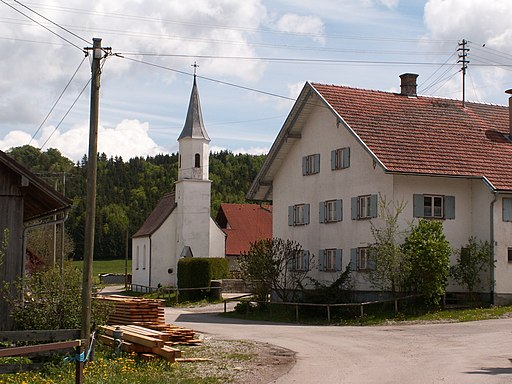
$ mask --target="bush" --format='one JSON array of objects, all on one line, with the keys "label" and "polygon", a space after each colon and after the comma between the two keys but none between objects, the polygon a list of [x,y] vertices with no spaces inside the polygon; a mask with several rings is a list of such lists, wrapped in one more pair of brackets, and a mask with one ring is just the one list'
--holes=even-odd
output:
[{"label": "bush", "polygon": [[229,275],[229,264],[227,259],[221,258],[184,258],[179,260],[178,265],[178,288],[204,288],[208,287],[208,289],[202,290],[186,291],[180,292],[181,300],[200,300],[208,297],[210,284],[211,280],[227,278]]}]

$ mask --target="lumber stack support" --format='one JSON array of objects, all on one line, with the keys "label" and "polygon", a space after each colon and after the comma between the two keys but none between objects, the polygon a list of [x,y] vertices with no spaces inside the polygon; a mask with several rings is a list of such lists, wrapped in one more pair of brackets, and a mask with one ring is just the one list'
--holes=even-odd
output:
[{"label": "lumber stack support", "polygon": [[163,300],[153,299],[134,298],[117,295],[99,297],[96,299],[107,301],[113,305],[113,309],[108,321],[108,326],[99,327],[101,333],[98,338],[105,344],[114,347],[115,343],[113,335],[114,330],[119,327],[123,333],[121,349],[126,352],[134,352],[146,358],[157,355],[162,357],[169,361],[174,362],[177,358],[181,358],[181,351],[173,346],[180,345],[194,345],[202,342],[197,337],[195,331],[165,323]]}]

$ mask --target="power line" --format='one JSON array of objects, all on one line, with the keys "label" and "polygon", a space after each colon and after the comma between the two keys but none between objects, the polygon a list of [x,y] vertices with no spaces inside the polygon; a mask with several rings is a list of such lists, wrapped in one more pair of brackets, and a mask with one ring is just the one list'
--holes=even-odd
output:
[{"label": "power line", "polygon": [[42,150],[44,146],[45,146],[56,131],[70,112],[85,90],[88,86],[91,81],[91,79],[89,79],[85,85],[66,112],[62,118],[56,126],[52,132],[46,140],[41,146],[39,149]]},{"label": "power line", "polygon": [[48,18],[34,10],[23,4],[19,1],[17,0],[13,0],[14,2],[30,11],[59,28],[79,39],[83,41],[87,44],[90,42],[86,40],[80,36],[73,32],[54,22]]},{"label": "power line", "polygon": [[71,83],[76,75],[78,71],[81,67],[86,58],[86,56],[84,56],[84,57],[76,69],[71,78],[68,82],[56,101],[55,102],[46,116],[39,126],[34,134],[28,144],[30,145],[32,141],[40,130],[60,100]]},{"label": "power line", "polygon": [[69,44],[75,47],[81,51],[83,52],[83,49],[69,40],[55,32],[50,29],[21,11],[18,9],[9,4],[4,0],[0,0],[3,3],[12,9],[21,14],[27,18],[40,26],[56,36],[65,41]]}]

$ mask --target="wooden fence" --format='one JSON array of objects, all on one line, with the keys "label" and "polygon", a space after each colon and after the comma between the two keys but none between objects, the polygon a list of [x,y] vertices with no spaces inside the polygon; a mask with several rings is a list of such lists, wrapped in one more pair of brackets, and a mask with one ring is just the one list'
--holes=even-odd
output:
[{"label": "wooden fence", "polygon": [[[75,356],[82,356],[84,340],[79,339],[80,335],[80,330],[35,330],[13,331],[0,331],[0,341],[5,342],[40,342],[49,341],[51,343],[22,346],[8,347],[0,349],[0,357],[29,356],[40,356],[59,351],[60,353],[71,352]],[[0,364],[0,374],[7,373],[12,373],[41,368],[41,363],[30,363],[28,364]],[[76,358],[76,363],[75,384],[83,384],[83,367],[84,363],[81,358]]]},{"label": "wooden fence", "polygon": [[[299,322],[299,307],[322,307],[326,309],[327,321],[331,322],[331,309],[343,307],[348,308],[359,308],[360,317],[364,317],[364,313],[365,307],[372,305],[391,303],[394,303],[394,308],[395,312],[399,312],[399,302],[418,298],[418,295],[411,295],[393,299],[376,301],[370,301],[358,303],[348,303],[330,304],[310,303],[282,302],[258,301],[249,299],[247,298],[253,294],[249,294],[240,296],[223,300],[224,302],[224,312],[227,312],[227,302],[243,302],[260,303],[269,305],[270,314],[272,315],[272,305],[294,306],[295,308],[296,321]],[[246,310],[250,310],[248,306]]]}]

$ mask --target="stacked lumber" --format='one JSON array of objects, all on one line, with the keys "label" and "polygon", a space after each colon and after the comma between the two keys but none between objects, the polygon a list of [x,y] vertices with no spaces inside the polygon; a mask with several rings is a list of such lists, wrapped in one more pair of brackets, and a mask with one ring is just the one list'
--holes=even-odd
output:
[{"label": "stacked lumber", "polygon": [[100,296],[96,299],[111,303],[114,307],[114,311],[109,315],[108,324],[112,325],[115,324],[149,324],[153,323],[160,324],[165,324],[165,320],[163,300],[155,299],[135,298],[118,295],[111,295],[109,296]]},{"label": "stacked lumber", "polygon": [[157,355],[162,357],[171,362],[174,362],[176,358],[181,358],[181,351],[172,347],[166,339],[168,338],[164,333],[139,326],[122,325],[120,326],[103,326],[99,327],[101,333],[98,337],[104,344],[115,347],[115,341],[113,335],[114,330],[118,327],[122,330],[123,334],[122,339],[121,350],[128,352],[132,352],[140,354],[147,358]]}]

